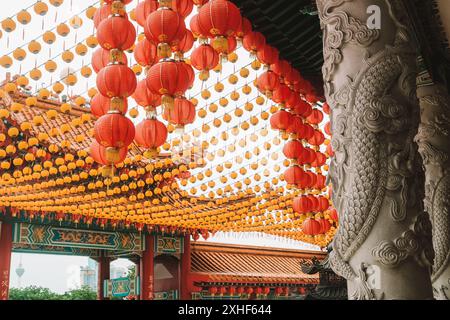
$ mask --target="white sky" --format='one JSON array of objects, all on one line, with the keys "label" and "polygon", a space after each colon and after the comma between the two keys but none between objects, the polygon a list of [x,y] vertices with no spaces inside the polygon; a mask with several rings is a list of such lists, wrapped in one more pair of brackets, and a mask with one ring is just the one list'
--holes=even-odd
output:
[{"label": "white sky", "polygon": [[[209,113],[205,119],[197,118],[195,124],[186,127],[186,133],[192,132],[195,126],[200,129],[202,124],[207,123],[212,127],[208,134],[201,133],[200,138],[208,141],[219,133],[225,131],[229,132],[229,139],[225,141],[219,140],[218,144],[209,148],[208,152],[216,154],[215,159],[208,164],[207,168],[213,169],[218,164],[228,160],[235,162],[236,156],[240,155],[243,159],[242,163],[233,165],[232,169],[220,174],[214,171],[213,176],[195,184],[188,184],[187,190],[212,180],[217,182],[221,175],[246,166],[248,172],[245,177],[240,176],[234,181],[229,177],[229,183],[240,181],[257,173],[261,174],[262,180],[257,184],[262,185],[264,181],[269,181],[283,172],[281,148],[283,143],[274,146],[268,151],[263,148],[263,142],[272,142],[277,135],[268,125],[268,121],[259,120],[258,125],[252,126],[246,131],[241,130],[237,137],[231,134],[230,129],[254,115],[259,115],[263,109],[268,111],[270,104],[259,106],[254,103],[254,109],[250,112],[245,111],[243,118],[235,118],[234,111],[237,106],[243,108],[245,102],[254,100],[257,95],[256,89],[252,87],[252,93],[246,97],[239,88],[248,82],[250,84],[263,70],[255,71],[250,68],[250,76],[246,79],[239,77],[239,81],[235,86],[241,97],[237,102],[230,100],[226,108],[219,106],[218,112],[214,114]],[[62,61],[60,55],[64,48],[68,49],[81,42],[93,32],[93,22],[87,19],[84,12],[79,15],[83,21],[82,27],[76,30],[71,28],[69,35],[64,38],[57,35],[57,41],[49,47],[41,39],[41,35],[58,24],[69,19],[89,6],[99,2],[95,0],[66,0],[58,11],[45,0],[49,6],[49,12],[43,17],[37,16],[32,8],[28,9],[32,16],[32,21],[24,27],[16,21],[17,29],[8,35],[5,31],[0,39],[0,56],[8,54],[17,47],[23,45],[28,57],[23,62],[15,61],[9,71],[0,67],[0,79],[5,79],[6,70],[13,74],[26,73],[36,66],[42,65],[51,57],[58,65],[58,70],[52,74],[47,73],[43,67],[41,68],[43,76],[38,82],[30,81],[34,91],[43,86],[47,87],[59,79],[59,74],[68,67],[78,71],[82,66],[90,63],[92,48],[83,58],[75,55],[75,59],[69,64]],[[17,277],[14,271],[19,263],[19,255],[22,255],[22,264],[26,270],[22,280],[22,287],[31,284],[41,285],[62,293],[70,287],[68,280],[77,278],[74,274],[75,266],[87,265],[87,258],[49,255],[13,254],[12,265],[11,286],[17,286]],[[319,249],[314,246],[284,239],[279,239],[267,236],[263,238],[254,235],[230,233],[226,235],[219,234],[209,239],[211,241],[242,244],[303,249]],[[221,75],[211,72],[211,78],[203,87],[214,85],[218,78],[226,79],[231,74],[252,61],[244,48],[237,51],[239,58],[236,64],[226,63]],[[3,6],[0,15],[0,21],[35,3],[35,0],[14,0]],[[67,93],[72,94],[85,93],[87,89],[95,85],[95,72],[87,80],[77,74],[79,82]],[[198,95],[199,103],[197,110],[208,105],[234,89],[225,79],[225,89],[220,96],[211,88],[211,98],[203,101]],[[236,146],[236,152],[226,152],[223,158],[217,156],[218,149],[227,148],[231,144],[236,144],[244,138],[248,144],[244,147]],[[37,37],[43,48],[39,54],[34,55],[27,50],[26,44]],[[216,117],[221,119],[225,113],[229,113],[233,119],[229,124],[223,122],[219,129],[214,128],[211,122]],[[247,161],[243,156],[244,152],[254,150],[255,146],[260,147],[261,153]],[[260,162],[265,157],[269,163],[268,167],[260,165],[256,171],[252,171],[248,165],[256,161]],[[196,78],[196,86],[185,96],[190,97],[201,90],[201,82]],[[280,165],[282,170],[278,173],[272,172],[274,163]],[[259,130],[269,128],[267,136],[262,137]],[[278,161],[271,160],[272,153],[280,154]],[[134,0],[127,8],[135,7],[139,0]],[[204,172],[205,168],[193,170],[192,174]],[[254,133],[259,139],[253,142],[249,138]],[[272,175],[264,177],[263,172],[266,168]],[[131,61],[130,66],[135,63],[131,53],[127,55]],[[129,102],[130,108],[136,104],[130,97]],[[141,121],[143,114],[141,109],[140,116],[135,122]],[[221,186],[220,181],[212,191]],[[138,33],[144,31],[139,26]],[[169,140],[177,136],[172,134]]]}]

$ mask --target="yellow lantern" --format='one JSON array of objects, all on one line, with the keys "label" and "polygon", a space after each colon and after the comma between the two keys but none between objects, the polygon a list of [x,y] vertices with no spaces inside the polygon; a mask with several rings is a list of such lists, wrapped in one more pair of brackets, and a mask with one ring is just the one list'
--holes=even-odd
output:
[{"label": "yellow lantern", "polygon": [[261,68],[261,64],[258,60],[254,60],[251,64],[252,69],[257,70],[259,70]]},{"label": "yellow lantern", "polygon": [[77,78],[75,74],[68,74],[64,79],[64,83],[69,86],[74,86],[77,82]]},{"label": "yellow lantern", "polygon": [[49,89],[48,91],[46,88],[43,88],[41,89],[40,89],[38,94],[39,98],[44,99],[48,99],[50,95]]},{"label": "yellow lantern", "polygon": [[6,19],[1,22],[1,24],[2,28],[7,32],[11,32],[15,30],[16,28],[16,24],[13,19],[9,18]]},{"label": "yellow lantern", "polygon": [[43,41],[48,44],[53,44],[55,42],[56,38],[55,34],[51,31],[46,31],[43,35]]},{"label": "yellow lantern", "polygon": [[65,50],[62,54],[62,60],[67,63],[68,63],[72,62],[74,58],[74,54],[70,51],[69,50]]},{"label": "yellow lantern", "polygon": [[20,87],[24,87],[28,85],[29,83],[29,81],[27,77],[23,76],[19,76],[16,81],[17,85],[22,86]]},{"label": "yellow lantern", "polygon": [[40,52],[41,50],[41,44],[35,40],[32,40],[28,45],[28,49],[31,53],[36,54]]},{"label": "yellow lantern", "polygon": [[34,6],[34,10],[36,13],[37,14],[42,16],[46,14],[48,12],[48,8],[47,4],[41,1],[37,1]]},{"label": "yellow lantern", "polygon": [[47,71],[52,73],[53,72],[57,69],[57,65],[55,61],[51,60],[49,60],[44,64],[45,68]]},{"label": "yellow lantern", "polygon": [[97,9],[96,7],[90,6],[89,6],[86,11],[86,16],[87,18],[92,20],[94,16]]},{"label": "yellow lantern", "polygon": [[237,76],[235,74],[231,74],[228,79],[229,83],[235,85],[238,81],[239,80]]},{"label": "yellow lantern", "polygon": [[[19,103],[15,103],[15,102],[11,104],[10,108],[12,112],[17,113],[22,111],[23,107],[23,105]],[[5,110],[7,109],[2,109]]]},{"label": "yellow lantern", "polygon": [[58,34],[64,37],[68,35],[70,31],[70,28],[64,23],[62,23],[57,26],[56,30]]},{"label": "yellow lantern", "polygon": [[69,113],[72,109],[71,105],[68,103],[63,103],[62,105],[61,103],[60,110],[61,112],[65,113]]},{"label": "yellow lantern", "polygon": [[64,89],[64,85],[61,83],[60,82],[56,82],[53,86],[52,88],[53,90],[56,94],[60,94]]},{"label": "yellow lantern", "polygon": [[78,16],[73,16],[69,21],[70,26],[74,29],[77,29],[81,27],[83,23],[83,20]]},{"label": "yellow lantern", "polygon": [[5,68],[8,68],[12,66],[13,62],[12,58],[8,56],[5,55],[0,58],[0,65]]},{"label": "yellow lantern", "polygon": [[97,38],[93,35],[89,36],[86,40],[86,45],[91,48],[95,48],[98,44],[98,42]]},{"label": "yellow lantern", "polygon": [[16,48],[13,52],[13,56],[16,60],[20,61],[24,60],[24,59],[26,56],[26,51],[21,48]]},{"label": "yellow lantern", "polygon": [[40,79],[42,75],[42,73],[39,69],[35,68],[30,71],[30,77],[34,80],[36,81]]},{"label": "yellow lantern", "polygon": [[16,84],[15,84],[11,82],[7,83],[4,87],[5,91],[9,93],[7,94],[13,94],[17,89],[17,88]]},{"label": "yellow lantern", "polygon": [[10,127],[7,132],[8,134],[8,136],[13,137],[17,137],[19,133],[19,130],[15,127]]},{"label": "yellow lantern", "polygon": [[63,0],[49,0],[50,4],[51,4],[56,7],[58,7],[65,1]]},{"label": "yellow lantern", "polygon": [[25,10],[21,10],[17,15],[16,17],[19,23],[23,24],[24,25],[28,24],[31,20],[31,16],[30,13]]},{"label": "yellow lantern", "polygon": [[224,90],[224,85],[222,83],[218,82],[217,82],[214,87],[215,91],[220,93],[221,92]]}]

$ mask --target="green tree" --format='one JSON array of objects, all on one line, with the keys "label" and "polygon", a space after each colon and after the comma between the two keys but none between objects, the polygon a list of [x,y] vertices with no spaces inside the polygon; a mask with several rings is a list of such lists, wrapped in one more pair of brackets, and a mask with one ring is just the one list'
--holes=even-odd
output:
[{"label": "green tree", "polygon": [[132,264],[134,265],[129,266],[128,268],[127,277],[130,279],[134,279],[136,276],[136,265]]},{"label": "green tree", "polygon": [[60,298],[63,300],[96,300],[97,298],[97,293],[94,291],[88,286],[82,286],[81,288],[73,289],[69,291],[68,291]]},{"label": "green tree", "polygon": [[40,287],[36,286],[29,286],[25,288],[11,288],[9,291],[9,299],[12,300],[60,300],[60,295],[51,291],[47,288]]}]

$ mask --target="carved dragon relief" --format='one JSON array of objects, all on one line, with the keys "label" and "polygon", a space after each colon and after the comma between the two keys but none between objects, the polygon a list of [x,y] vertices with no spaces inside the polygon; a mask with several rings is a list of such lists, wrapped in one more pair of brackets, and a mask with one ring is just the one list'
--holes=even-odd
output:
[{"label": "carved dragon relief", "polygon": [[[397,27],[395,40],[393,44],[371,56],[367,49],[362,66],[356,75],[347,77],[347,82],[338,88],[332,80],[337,67],[342,60],[342,48],[348,43],[368,49],[379,37],[378,30],[369,30],[367,26],[338,8],[342,4],[353,0],[317,0],[322,27],[324,31],[324,61],[323,72],[326,96],[332,110],[333,131],[332,144],[335,154],[331,161],[330,170],[330,179],[333,186],[333,203],[340,214],[340,226],[333,242],[333,250],[330,255],[330,263],[335,272],[358,285],[349,295],[355,299],[373,299],[374,295],[367,287],[361,270],[354,270],[349,263],[351,258],[364,242],[370,233],[377,219],[384,201],[390,202],[390,214],[393,222],[400,222],[406,219],[408,207],[418,203],[416,197],[420,196],[420,166],[416,146],[412,143],[417,127],[419,117],[415,92],[415,81],[416,71],[410,67],[415,65],[415,52],[409,45],[408,29],[398,18],[398,8],[396,0],[386,0],[390,14]],[[400,251],[398,262],[405,260],[404,255],[419,251],[420,245],[411,240],[414,232],[407,231],[392,243],[379,244],[383,247]],[[384,259],[383,250],[373,250],[379,253]]]}]

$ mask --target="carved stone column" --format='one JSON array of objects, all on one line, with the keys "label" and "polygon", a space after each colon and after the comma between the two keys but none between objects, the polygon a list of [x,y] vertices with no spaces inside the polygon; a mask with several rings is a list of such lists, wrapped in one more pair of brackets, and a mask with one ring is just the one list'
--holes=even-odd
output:
[{"label": "carved stone column", "polygon": [[450,97],[444,86],[434,83],[428,72],[424,70],[417,79],[417,94],[420,102],[421,114],[421,121],[416,139],[419,146],[419,151],[422,157],[425,170],[425,210],[430,214],[433,234],[433,245],[435,256],[433,265],[432,282],[435,299],[446,300],[450,299]]},{"label": "carved stone column", "polygon": [[[332,144],[335,154],[330,167],[330,177],[333,187],[333,202],[340,215],[339,228],[334,240],[330,260],[333,271],[347,279],[349,299],[431,299],[432,295],[429,267],[432,254],[430,242],[431,226],[427,217],[423,212],[423,174],[419,155],[413,139],[417,132],[419,121],[419,109],[416,93],[416,49],[411,47],[410,28],[399,0],[316,0],[324,34],[324,60],[323,73],[326,97],[331,108]],[[373,12],[372,19],[380,20],[380,29],[370,29],[368,23]],[[370,6],[371,13],[367,13]]]}]

